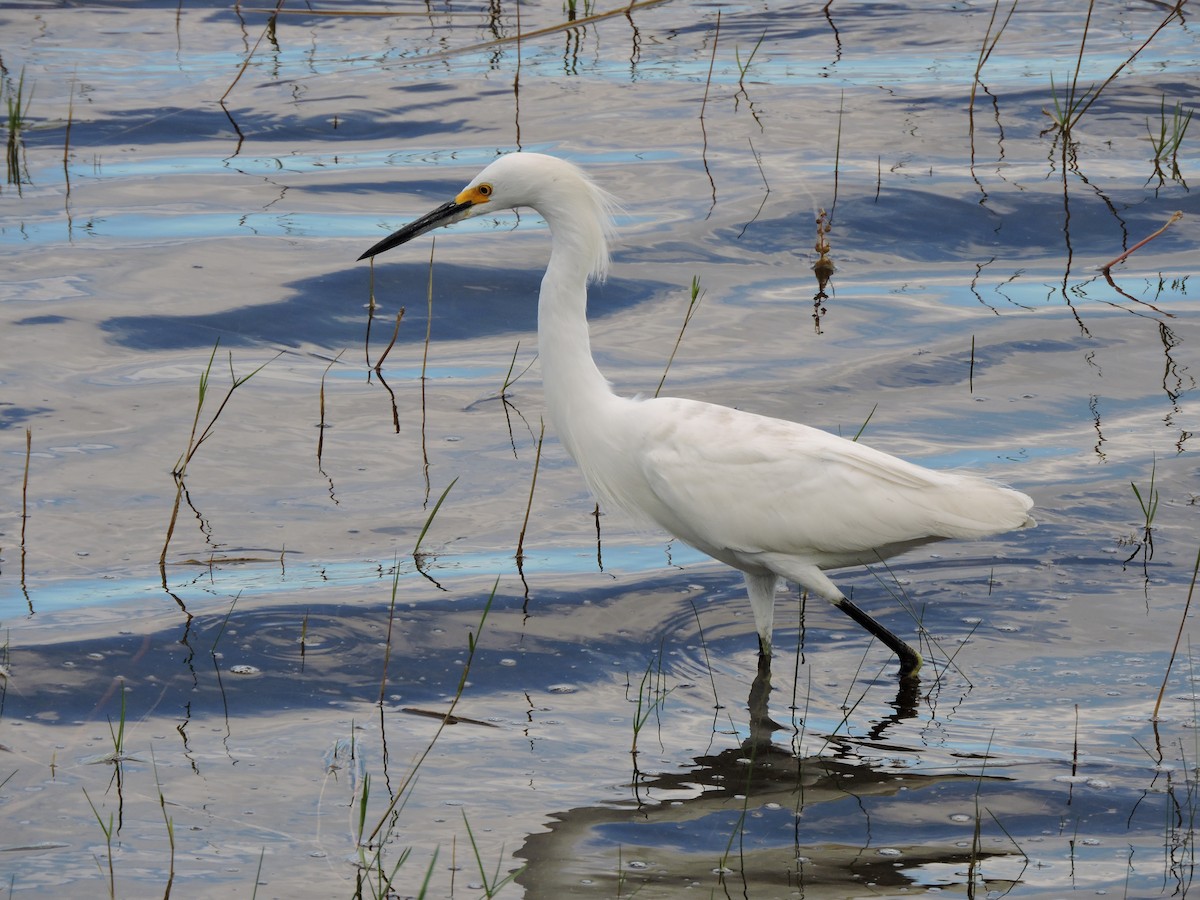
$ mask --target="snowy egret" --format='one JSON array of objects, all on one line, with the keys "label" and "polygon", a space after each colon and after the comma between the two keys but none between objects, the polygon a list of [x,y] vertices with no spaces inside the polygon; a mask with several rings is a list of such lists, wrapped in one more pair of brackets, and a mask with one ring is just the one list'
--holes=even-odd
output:
[{"label": "snowy egret", "polygon": [[901,676],[915,676],[923,660],[918,652],[850,601],[822,570],[872,563],[931,541],[984,537],[1034,524],[1029,496],[975,476],[931,470],[809,426],[688,399],[620,397],[614,393],[592,359],[586,314],[587,282],[607,273],[614,201],[574,165],[547,155],[520,151],[499,157],[474,178],[455,198],[375,244],[359,258],[370,258],[429,231],[475,215],[519,207],[533,208],[549,225],[552,248],[538,299],[538,343],[547,412],[562,442],[602,504],[623,509],[641,523],[657,525],[685,543],[743,572],[763,656],[770,656],[774,598],[780,579],[790,580],[830,601],[898,655]]}]

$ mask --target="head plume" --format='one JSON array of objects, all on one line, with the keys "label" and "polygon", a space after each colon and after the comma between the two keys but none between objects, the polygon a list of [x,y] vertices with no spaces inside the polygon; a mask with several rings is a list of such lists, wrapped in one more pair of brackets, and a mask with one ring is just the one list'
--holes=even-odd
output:
[{"label": "head plume", "polygon": [[472,208],[472,215],[506,208],[531,207],[544,217],[553,230],[557,241],[577,259],[585,261],[591,278],[601,280],[607,275],[610,263],[609,243],[615,235],[614,215],[621,210],[616,200],[576,166],[560,158],[532,152],[514,152],[500,157],[483,170],[464,190],[462,196],[482,185],[490,185],[489,201]]}]

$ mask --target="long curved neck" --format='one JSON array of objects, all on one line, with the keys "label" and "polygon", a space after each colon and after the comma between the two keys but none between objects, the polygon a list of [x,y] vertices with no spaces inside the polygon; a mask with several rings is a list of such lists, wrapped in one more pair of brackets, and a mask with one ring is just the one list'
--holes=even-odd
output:
[{"label": "long curved neck", "polygon": [[568,452],[578,461],[586,441],[581,439],[583,433],[599,424],[595,419],[614,396],[607,382],[592,358],[586,313],[587,299],[586,283],[594,262],[584,251],[589,245],[586,233],[574,221],[543,212],[552,232],[552,249],[549,263],[541,285],[538,312],[538,343],[548,415]]}]

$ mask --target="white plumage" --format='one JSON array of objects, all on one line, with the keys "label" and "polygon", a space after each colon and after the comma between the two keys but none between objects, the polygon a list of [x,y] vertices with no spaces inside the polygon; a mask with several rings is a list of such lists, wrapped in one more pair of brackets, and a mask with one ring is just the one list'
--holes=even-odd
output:
[{"label": "white plumage", "polygon": [[1031,497],[978,477],[927,469],[815,428],[693,400],[624,398],[614,394],[592,359],[586,316],[586,282],[607,272],[613,201],[573,165],[552,156],[522,152],[502,156],[482,171],[456,198],[379,242],[359,258],[368,258],[435,228],[480,213],[516,207],[533,207],[548,223],[552,237],[551,255],[539,294],[538,341],[548,416],[600,503],[621,508],[641,522],[655,524],[690,545],[744,573],[763,654],[770,654],[774,594],[782,577],[828,599],[888,645],[900,658],[902,675],[914,675],[922,662],[917,652],[845,598],[822,570],[878,561],[924,543],[951,538],[977,538],[1033,525]]}]

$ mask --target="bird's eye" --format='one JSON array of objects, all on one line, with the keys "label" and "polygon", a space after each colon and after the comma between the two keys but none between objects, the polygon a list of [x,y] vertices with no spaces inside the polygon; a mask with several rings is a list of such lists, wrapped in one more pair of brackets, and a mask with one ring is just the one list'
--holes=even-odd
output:
[{"label": "bird's eye", "polygon": [[477,193],[482,197],[489,197],[492,193],[493,190],[491,185],[485,183],[477,186]]}]

